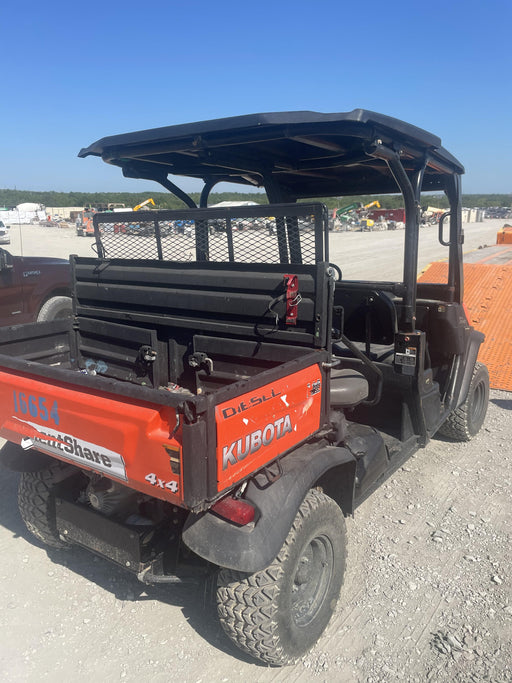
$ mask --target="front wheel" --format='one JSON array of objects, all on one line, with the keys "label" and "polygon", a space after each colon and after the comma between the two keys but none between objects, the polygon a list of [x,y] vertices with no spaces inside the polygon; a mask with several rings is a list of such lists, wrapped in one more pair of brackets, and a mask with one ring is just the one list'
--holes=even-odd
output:
[{"label": "front wheel", "polygon": [[346,554],[346,537],[344,517],[338,505],[331,498],[313,488],[306,495],[298,511],[291,529],[276,559],[266,568],[252,575],[228,569],[220,569],[217,582],[217,608],[223,629],[237,646],[254,657],[268,664],[281,666],[291,663],[308,651],[319,638],[327,626],[337,603],[344,575]]},{"label": "front wheel", "polygon": [[462,442],[468,441],[476,435],[482,426],[487,412],[489,393],[489,374],[487,368],[484,364],[477,362],[475,365],[467,397],[463,403],[456,409],[452,412],[443,425],[439,428],[439,433],[455,441]]}]

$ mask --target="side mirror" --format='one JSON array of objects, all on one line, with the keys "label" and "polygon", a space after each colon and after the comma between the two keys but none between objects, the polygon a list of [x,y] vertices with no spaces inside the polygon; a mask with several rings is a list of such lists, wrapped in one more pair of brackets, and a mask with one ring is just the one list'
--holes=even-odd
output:
[{"label": "side mirror", "polygon": [[7,270],[11,270],[13,267],[10,255],[9,253],[2,249],[0,249],[0,272],[6,271]]}]

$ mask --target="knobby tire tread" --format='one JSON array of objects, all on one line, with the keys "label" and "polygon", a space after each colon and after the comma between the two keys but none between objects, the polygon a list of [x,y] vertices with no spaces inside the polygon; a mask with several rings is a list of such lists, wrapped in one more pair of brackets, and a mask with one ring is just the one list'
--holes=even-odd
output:
[{"label": "knobby tire tread", "polygon": [[[288,655],[280,642],[277,618],[278,606],[277,599],[280,588],[277,583],[283,574],[283,565],[290,554],[293,543],[303,522],[310,514],[328,501],[338,513],[339,509],[336,503],[317,490],[312,488],[303,500],[289,533],[276,559],[266,568],[254,574],[248,574],[234,570],[221,568],[218,575],[217,586],[218,614],[224,631],[237,646],[250,655],[271,665],[281,666],[293,663],[298,657]],[[344,573],[346,557],[346,551],[342,559]]]},{"label": "knobby tire tread", "polygon": [[46,545],[54,548],[65,549],[71,547],[66,542],[61,540],[57,531],[55,515],[55,503],[52,491],[57,481],[61,480],[63,472],[70,469],[67,464],[56,462],[46,468],[35,472],[25,472],[21,474],[18,491],[18,504],[21,516],[30,533]]},{"label": "knobby tire tread", "polygon": [[481,371],[483,364],[477,362],[474,367],[472,376],[472,380],[467,397],[463,404],[454,410],[439,429],[439,434],[457,442],[466,442],[472,439],[476,435],[471,428],[470,423],[471,417],[470,413],[471,409],[470,400],[473,390],[473,380]]}]

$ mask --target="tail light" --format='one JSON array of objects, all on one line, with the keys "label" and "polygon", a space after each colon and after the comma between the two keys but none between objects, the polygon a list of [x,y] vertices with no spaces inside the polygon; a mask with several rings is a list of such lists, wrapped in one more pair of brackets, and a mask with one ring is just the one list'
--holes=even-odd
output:
[{"label": "tail light", "polygon": [[245,500],[229,496],[220,500],[211,507],[211,511],[223,518],[236,524],[241,526],[245,526],[253,521],[255,517],[255,510],[253,506]]}]

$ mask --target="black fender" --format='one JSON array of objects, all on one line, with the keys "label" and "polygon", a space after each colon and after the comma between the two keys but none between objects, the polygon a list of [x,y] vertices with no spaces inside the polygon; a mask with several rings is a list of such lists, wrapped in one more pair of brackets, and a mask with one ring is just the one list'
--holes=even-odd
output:
[{"label": "black fender", "polygon": [[269,565],[278,553],[288,534],[298,510],[308,490],[314,486],[319,486],[340,505],[345,514],[352,514],[353,508],[356,462],[352,454],[343,447],[325,446],[315,450],[307,445],[280,460],[282,475],[270,485],[260,474],[250,480],[242,497],[253,504],[257,511],[256,522],[242,527],[236,525],[209,511],[197,514],[191,513],[186,521],[182,537],[184,542],[193,552],[216,565],[250,573],[258,571]]},{"label": "black fender", "polygon": [[467,349],[465,356],[460,387],[454,407],[457,408],[466,400],[469,390],[474,368],[480,347],[485,338],[484,334],[471,328]]},{"label": "black fender", "polygon": [[20,445],[7,441],[0,450],[0,465],[9,470],[19,472],[35,472],[44,469],[50,465],[56,459],[34,450],[24,450]]}]

